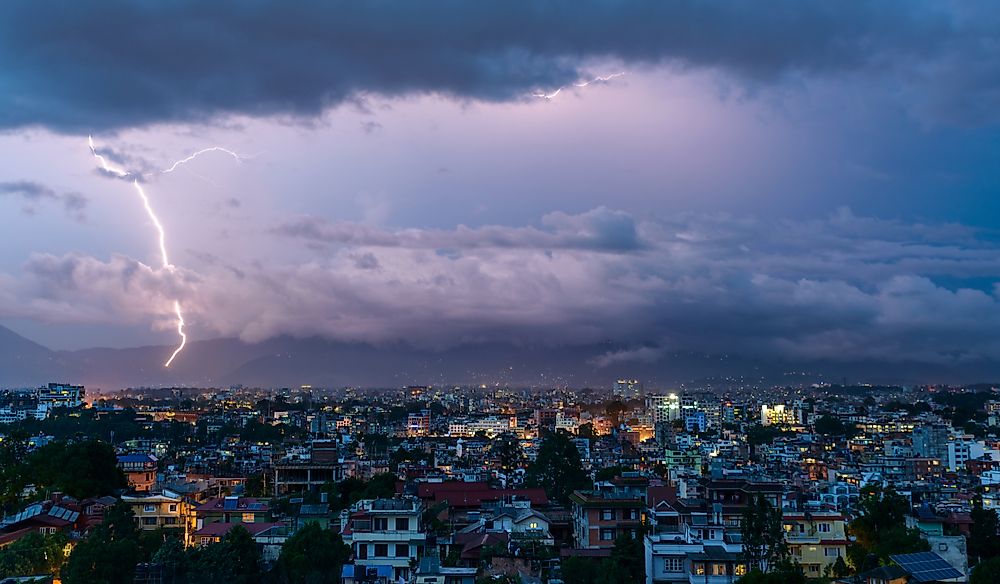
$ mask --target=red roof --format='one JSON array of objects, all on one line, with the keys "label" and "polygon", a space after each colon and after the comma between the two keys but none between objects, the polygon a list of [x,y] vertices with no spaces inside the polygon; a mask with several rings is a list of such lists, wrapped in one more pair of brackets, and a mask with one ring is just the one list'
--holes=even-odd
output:
[{"label": "red roof", "polygon": [[221,537],[237,526],[241,526],[247,530],[251,535],[255,536],[273,527],[283,525],[282,523],[269,522],[247,523],[235,523],[213,522],[206,524],[200,529],[193,533],[194,537],[201,537],[205,536],[212,537]]},{"label": "red roof", "polygon": [[451,481],[439,483],[419,483],[418,488],[418,494],[419,498],[437,503],[447,500],[452,507],[468,507],[475,508],[481,506],[484,501],[494,501],[515,496],[520,498],[529,500],[533,505],[547,505],[549,501],[543,488],[504,489],[495,489],[483,482],[470,482]]}]

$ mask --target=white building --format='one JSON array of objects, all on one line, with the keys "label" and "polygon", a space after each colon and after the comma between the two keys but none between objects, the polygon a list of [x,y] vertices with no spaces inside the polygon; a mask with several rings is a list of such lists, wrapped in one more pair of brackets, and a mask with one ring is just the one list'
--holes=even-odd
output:
[{"label": "white building", "polygon": [[394,580],[409,580],[412,561],[416,562],[422,552],[426,539],[420,525],[423,506],[420,500],[409,498],[365,500],[356,503],[344,524],[342,533],[345,543],[351,546],[355,565],[368,567],[387,566],[391,568]]}]

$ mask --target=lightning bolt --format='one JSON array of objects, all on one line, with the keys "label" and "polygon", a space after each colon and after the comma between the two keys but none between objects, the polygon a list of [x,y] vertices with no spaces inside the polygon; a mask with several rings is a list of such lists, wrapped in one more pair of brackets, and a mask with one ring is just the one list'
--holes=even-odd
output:
[{"label": "lightning bolt", "polygon": [[[176,271],[175,266],[170,262],[166,244],[166,231],[154,210],[150,200],[139,181],[141,176],[130,172],[110,161],[104,156],[97,152],[92,136],[88,136],[88,143],[92,154],[104,171],[117,177],[125,179],[132,178],[132,184],[143,205],[147,215],[153,224],[158,234],[158,245],[160,253],[162,268],[172,274]],[[164,364],[168,369],[187,344],[187,336],[184,329],[185,321],[181,304],[179,300],[174,300],[174,309],[177,325],[177,332],[180,339],[179,344]],[[215,146],[200,150],[186,157],[175,162],[167,169],[160,171],[161,174],[171,173],[179,167],[208,152],[222,152],[231,156],[239,162],[244,161],[238,154],[222,147]]]},{"label": "lightning bolt", "polygon": [[627,74],[626,72],[619,72],[604,76],[599,76],[587,81],[583,81],[574,83],[569,86],[562,86],[549,93],[543,92],[536,92],[531,94],[532,97],[539,98],[547,100],[551,100],[560,94],[565,89],[572,87],[582,88],[597,83],[606,83],[612,80],[623,76]]}]

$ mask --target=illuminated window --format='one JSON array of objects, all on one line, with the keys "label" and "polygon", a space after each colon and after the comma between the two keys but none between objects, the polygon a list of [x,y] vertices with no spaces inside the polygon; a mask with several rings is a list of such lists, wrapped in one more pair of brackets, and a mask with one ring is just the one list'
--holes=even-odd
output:
[{"label": "illuminated window", "polygon": [[254,521],[254,514],[252,513],[243,513],[242,516],[242,522],[245,523],[253,523]]}]

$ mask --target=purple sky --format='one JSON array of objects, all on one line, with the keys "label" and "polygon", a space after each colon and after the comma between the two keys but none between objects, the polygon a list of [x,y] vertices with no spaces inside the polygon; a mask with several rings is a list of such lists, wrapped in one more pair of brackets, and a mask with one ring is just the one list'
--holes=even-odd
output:
[{"label": "purple sky", "polygon": [[[996,235],[1000,222],[1000,14],[990,3],[859,2],[837,12],[825,2],[779,2],[751,13],[744,3],[677,3],[672,8],[625,1],[567,3],[551,13],[525,5],[428,3],[426,13],[406,15],[348,3],[308,3],[301,14],[277,14],[265,4],[206,9],[193,2],[159,10],[100,0],[86,12],[49,20],[28,2],[10,2],[0,12],[0,185],[0,323],[55,349],[174,342],[172,300],[182,300],[194,340],[235,335],[251,342],[285,334],[373,342],[404,340],[436,347],[491,340],[561,344],[612,340],[636,349],[605,356],[609,361],[652,360],[673,349],[769,354],[795,358],[865,358],[951,362],[1000,356],[1000,259]],[[164,225],[176,273],[159,269],[156,234],[130,184],[98,172],[86,142],[92,132],[100,152],[135,172],[151,172],[206,146],[222,145],[243,155],[244,163],[214,152],[144,185]],[[540,100],[530,94],[620,71],[628,75]],[[176,33],[137,34],[144,24],[172,19]],[[323,31],[309,21],[355,24]]]}]

